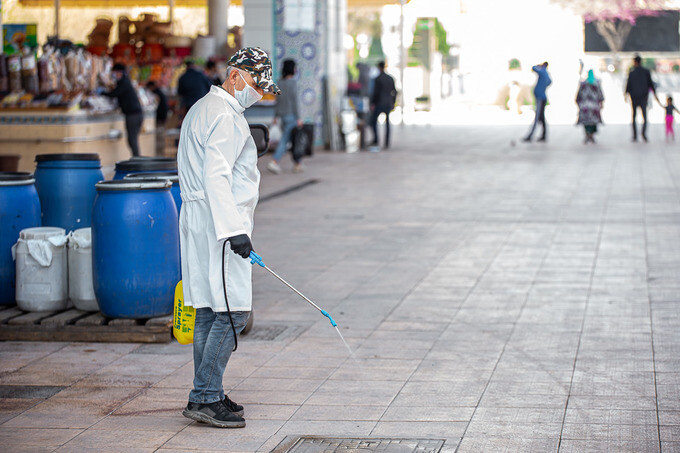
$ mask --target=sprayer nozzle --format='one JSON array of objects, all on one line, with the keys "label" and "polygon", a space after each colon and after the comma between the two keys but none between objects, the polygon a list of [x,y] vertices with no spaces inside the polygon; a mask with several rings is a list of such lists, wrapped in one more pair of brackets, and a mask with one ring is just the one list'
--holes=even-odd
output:
[{"label": "sprayer nozzle", "polygon": [[337,324],[334,320],[329,313],[324,310],[321,310],[321,313],[329,319],[333,327],[336,327],[337,325]]}]

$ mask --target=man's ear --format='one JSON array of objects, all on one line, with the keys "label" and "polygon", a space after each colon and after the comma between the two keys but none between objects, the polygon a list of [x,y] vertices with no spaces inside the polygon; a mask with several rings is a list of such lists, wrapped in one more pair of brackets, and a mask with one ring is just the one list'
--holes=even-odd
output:
[{"label": "man's ear", "polygon": [[230,79],[233,85],[235,86],[237,83],[240,77],[238,71],[239,70],[234,69],[230,74]]}]

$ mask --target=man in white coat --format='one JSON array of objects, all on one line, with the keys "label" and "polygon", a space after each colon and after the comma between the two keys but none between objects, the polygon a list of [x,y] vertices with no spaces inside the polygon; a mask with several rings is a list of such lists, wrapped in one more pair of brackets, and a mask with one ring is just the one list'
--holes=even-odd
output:
[{"label": "man in white coat", "polygon": [[279,95],[279,88],[273,83],[271,63],[266,53],[258,48],[249,47],[240,50],[229,60],[225,83],[214,87],[189,110],[182,124],[177,158],[180,188],[183,202],[180,217],[181,262],[185,305],[196,308],[193,348],[194,354],[194,381],[188,404],[182,414],[188,418],[222,428],[240,428],[245,426],[243,407],[233,402],[225,395],[222,384],[224,372],[232,351],[236,349],[237,335],[245,327],[252,308],[252,266],[247,258],[253,249],[250,238],[253,227],[253,213],[258,200],[260,174],[257,168],[257,150],[243,111],[261,99],[265,90]]}]

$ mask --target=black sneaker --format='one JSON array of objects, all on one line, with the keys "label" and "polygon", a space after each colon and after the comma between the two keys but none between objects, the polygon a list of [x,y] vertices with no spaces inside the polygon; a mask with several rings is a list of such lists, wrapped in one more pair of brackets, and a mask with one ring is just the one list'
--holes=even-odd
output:
[{"label": "black sneaker", "polygon": [[240,416],[230,411],[223,403],[223,400],[208,404],[199,404],[190,402],[182,413],[186,417],[193,420],[213,426],[221,428],[242,428],[246,426],[245,420]]},{"label": "black sneaker", "polygon": [[232,412],[237,415],[242,417],[244,413],[244,408],[243,406],[238,404],[233,401],[225,394],[225,397],[223,401],[222,401],[225,406]]}]

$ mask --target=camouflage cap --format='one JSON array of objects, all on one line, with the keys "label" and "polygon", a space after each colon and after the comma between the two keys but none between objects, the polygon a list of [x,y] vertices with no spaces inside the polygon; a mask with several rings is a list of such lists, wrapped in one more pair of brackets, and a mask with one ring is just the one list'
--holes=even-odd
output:
[{"label": "camouflage cap", "polygon": [[273,82],[271,60],[263,50],[257,47],[247,47],[239,50],[230,58],[228,65],[248,72],[253,78],[256,85],[266,91],[277,95],[281,93],[280,88]]}]

